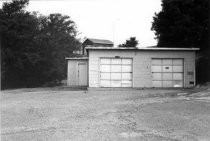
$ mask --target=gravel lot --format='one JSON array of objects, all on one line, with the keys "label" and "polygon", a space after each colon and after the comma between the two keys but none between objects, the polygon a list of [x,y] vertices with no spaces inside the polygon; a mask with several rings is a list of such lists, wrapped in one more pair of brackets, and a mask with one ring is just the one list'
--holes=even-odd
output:
[{"label": "gravel lot", "polygon": [[66,140],[83,141],[141,141],[180,141],[210,141],[210,89],[206,89],[200,92],[194,90],[163,90],[157,89],[135,90],[113,91],[69,91],[68,89],[50,88],[37,88],[35,89],[22,89],[2,91],[1,94],[1,138],[5,141],[11,141],[15,140],[22,141],[42,141],[46,140],[53,141],[62,141]]}]

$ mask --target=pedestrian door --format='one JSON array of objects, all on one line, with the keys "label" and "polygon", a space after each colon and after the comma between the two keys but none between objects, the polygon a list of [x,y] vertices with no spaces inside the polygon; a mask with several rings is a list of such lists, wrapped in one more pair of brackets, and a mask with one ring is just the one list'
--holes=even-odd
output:
[{"label": "pedestrian door", "polygon": [[83,63],[78,63],[78,85],[81,86],[87,86],[87,63],[85,62]]}]

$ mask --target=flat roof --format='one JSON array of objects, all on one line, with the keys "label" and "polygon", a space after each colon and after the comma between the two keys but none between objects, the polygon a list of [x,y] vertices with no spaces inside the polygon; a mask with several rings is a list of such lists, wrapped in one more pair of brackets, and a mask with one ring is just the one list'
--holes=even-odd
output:
[{"label": "flat roof", "polygon": [[64,59],[69,60],[87,60],[89,58],[87,57],[67,57]]},{"label": "flat roof", "polygon": [[162,50],[177,51],[196,51],[201,49],[197,48],[192,48],[194,47],[188,48],[184,48],[172,47],[168,48],[170,47],[142,47],[144,48],[140,47],[142,48],[134,47],[86,47],[87,50]]}]

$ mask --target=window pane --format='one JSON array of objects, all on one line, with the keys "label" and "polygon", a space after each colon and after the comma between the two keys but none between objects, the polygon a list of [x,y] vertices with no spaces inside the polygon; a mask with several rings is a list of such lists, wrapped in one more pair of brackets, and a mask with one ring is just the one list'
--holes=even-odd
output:
[{"label": "window pane", "polygon": [[132,68],[131,65],[123,65],[122,68],[122,72],[132,72]]},{"label": "window pane", "polygon": [[181,80],[182,81],[177,80],[175,81],[173,81],[173,87],[183,87],[183,81]]},{"label": "window pane", "polygon": [[122,81],[122,87],[132,87],[132,81]]},{"label": "window pane", "polygon": [[121,65],[111,65],[111,72],[121,72]]},{"label": "window pane", "polygon": [[162,61],[162,65],[171,65],[172,67],[172,59],[163,59]]},{"label": "window pane", "polygon": [[162,72],[172,72],[172,66],[162,66]]},{"label": "window pane", "polygon": [[162,78],[161,73],[152,73],[152,79],[155,80],[162,80]]},{"label": "window pane", "polygon": [[122,64],[130,64],[131,66],[132,63],[132,59],[122,59]]},{"label": "window pane", "polygon": [[121,87],[121,81],[111,81],[111,87]]},{"label": "window pane", "polygon": [[101,73],[101,79],[107,79],[105,80],[110,79],[110,73]]},{"label": "window pane", "polygon": [[163,77],[162,80],[172,80],[172,73],[163,73]]},{"label": "window pane", "polygon": [[110,86],[110,81],[108,80],[101,80],[100,82],[100,86],[103,87],[110,87],[111,85]]},{"label": "window pane", "polygon": [[162,87],[162,81],[152,81],[153,87]]},{"label": "window pane", "polygon": [[121,80],[121,73],[111,73],[111,80]]},{"label": "window pane", "polygon": [[111,64],[121,64],[121,59],[111,59]]},{"label": "window pane", "polygon": [[173,72],[183,72],[183,66],[173,66]]},{"label": "window pane", "polygon": [[164,87],[172,87],[172,81],[162,81],[163,88]]},{"label": "window pane", "polygon": [[183,80],[183,73],[173,73],[173,80]]},{"label": "window pane", "polygon": [[152,59],[152,65],[161,65],[161,61],[162,63],[161,59]]},{"label": "window pane", "polygon": [[132,74],[130,73],[122,73],[122,79],[125,80],[132,80]]},{"label": "window pane", "polygon": [[101,59],[101,64],[110,64],[111,59],[106,59],[108,58],[104,59]]},{"label": "window pane", "polygon": [[110,65],[101,65],[101,70],[99,71],[104,72],[110,72]]},{"label": "window pane", "polygon": [[173,65],[179,65],[183,66],[183,59],[173,59]]},{"label": "window pane", "polygon": [[161,67],[162,66],[152,66],[151,70],[152,68],[152,72],[162,72]]}]

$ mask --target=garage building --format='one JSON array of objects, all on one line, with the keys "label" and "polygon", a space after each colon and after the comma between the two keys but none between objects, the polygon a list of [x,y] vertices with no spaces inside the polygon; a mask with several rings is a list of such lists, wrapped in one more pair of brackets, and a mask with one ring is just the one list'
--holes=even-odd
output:
[{"label": "garage building", "polygon": [[119,87],[143,88],[156,87],[161,88],[184,87],[191,87],[195,86],[195,53],[198,48],[159,48],[155,47],[143,48],[135,48],[131,47],[127,48],[119,47],[87,47],[88,57],[76,58],[67,58],[68,62],[68,71],[67,86],[86,86],[91,88],[100,87]]}]

